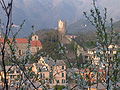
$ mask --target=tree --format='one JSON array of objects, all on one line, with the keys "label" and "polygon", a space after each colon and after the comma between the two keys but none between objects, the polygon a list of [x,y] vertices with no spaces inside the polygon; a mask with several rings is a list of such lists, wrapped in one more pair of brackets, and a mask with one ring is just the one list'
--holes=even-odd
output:
[{"label": "tree", "polygon": [[46,33],[47,37],[45,39],[44,37],[43,43],[43,47],[42,48],[38,53],[42,55],[43,56],[48,56],[55,60],[59,60],[64,58],[62,51],[62,49],[64,49],[62,46],[62,45],[59,40],[58,37],[58,32],[56,31],[51,31]]},{"label": "tree", "polygon": [[[96,28],[97,40],[96,46],[97,46],[96,56],[100,58],[99,63],[97,66],[97,69],[100,69],[102,64],[105,66],[103,67],[101,67],[105,70],[106,74],[105,82],[104,83],[102,81],[102,85],[103,84],[108,88],[105,89],[110,90],[112,90],[114,88],[116,90],[118,88],[117,85],[119,82],[118,80],[120,79],[118,75],[116,75],[120,73],[119,71],[120,69],[118,66],[120,65],[120,56],[119,58],[120,53],[118,49],[120,48],[118,47],[117,46],[116,51],[115,48],[117,44],[115,41],[117,40],[115,39],[119,37],[119,34],[114,32],[113,25],[113,21],[114,20],[110,19],[111,24],[110,28],[111,27],[109,31],[107,28],[107,24],[106,26],[107,18],[107,10],[105,7],[104,12],[104,16],[102,16],[100,11],[97,7],[96,5],[96,1],[94,0],[93,1],[93,3],[94,9],[91,9],[90,12],[91,13],[89,17],[86,13],[85,11],[84,13],[85,17],[90,21],[92,25]],[[99,71],[97,74],[97,78],[99,78]],[[97,86],[98,88],[98,83],[101,82],[97,80]],[[114,49],[116,52],[114,55]],[[110,49],[111,44],[112,46]],[[114,77],[114,81],[113,79]]]},{"label": "tree", "polygon": [[0,3],[3,9],[4,10],[7,17],[7,22],[5,28],[5,34],[3,46],[1,51],[2,53],[2,63],[4,74],[4,83],[5,87],[3,87],[7,90],[8,90],[8,83],[6,75],[7,74],[6,71],[5,65],[6,67],[5,62],[5,56],[6,52],[5,51],[6,45],[8,38],[8,36],[10,32],[12,25],[11,19],[12,17],[11,18],[12,12],[12,8],[13,0],[10,1],[10,4],[9,2],[7,6],[5,2],[3,1],[5,0],[0,0]]},{"label": "tree", "polygon": [[[120,54],[119,47],[116,48],[118,40],[120,34],[116,33],[113,28],[113,21],[111,18],[110,21],[111,25],[109,30],[106,28],[109,27],[105,24],[107,24],[107,10],[105,7],[104,12],[103,14],[102,14],[99,9],[96,5],[96,1],[94,0],[93,1],[93,9],[90,10],[90,15],[88,15],[85,11],[84,14],[86,18],[96,29],[96,39],[97,37],[96,44],[96,50],[93,52],[95,57],[99,58],[98,64],[93,64],[94,60],[94,58],[89,58],[88,62],[84,64],[80,65],[79,62],[77,62],[78,66],[78,70],[77,74],[75,73],[71,73],[74,75],[72,75],[75,81],[76,79],[76,84],[72,89],[72,90],[76,87],[84,89],[87,88],[91,89],[92,84],[93,85],[96,85],[97,90],[100,83],[101,84],[103,85],[105,89],[110,90],[115,90],[119,89],[119,86],[118,86],[120,79],[119,75],[120,71]],[[98,71],[102,69],[104,71],[100,72]],[[93,80],[96,79],[95,81]]]},{"label": "tree", "polygon": [[[33,87],[33,88],[37,89],[36,87],[30,79],[28,74],[27,76],[27,72],[25,66],[27,60],[25,59],[30,59],[26,56],[28,55],[24,56],[24,58],[18,58],[16,55],[17,48],[16,45],[16,41],[15,39],[19,32],[22,28],[23,25],[25,21],[23,21],[23,22],[17,30],[16,28],[16,33],[13,33],[13,24],[14,24],[12,20],[13,17],[12,16],[13,0],[9,0],[8,3],[4,0],[0,0],[0,4],[5,14],[6,20],[5,19],[6,23],[3,25],[5,25],[2,29],[4,34],[3,39],[3,43],[1,45],[1,50],[2,56],[1,54],[2,59],[2,63],[3,77],[3,81],[4,85],[3,86],[3,90],[6,89],[4,90],[9,90],[8,81],[8,77],[7,77],[10,70],[14,67],[18,68],[22,73],[20,73],[19,84],[20,88],[19,86],[19,89],[23,88],[23,83],[24,85],[26,81],[29,81],[30,83]],[[6,62],[5,64],[6,60],[5,62],[6,57],[7,53],[7,48],[9,48],[10,55],[8,56],[7,57],[9,58],[6,58],[10,60],[9,61],[11,64],[10,69],[9,67],[7,71],[6,68]],[[10,34],[12,34],[12,39],[8,38],[10,37]],[[17,85],[17,80],[16,83]]]}]

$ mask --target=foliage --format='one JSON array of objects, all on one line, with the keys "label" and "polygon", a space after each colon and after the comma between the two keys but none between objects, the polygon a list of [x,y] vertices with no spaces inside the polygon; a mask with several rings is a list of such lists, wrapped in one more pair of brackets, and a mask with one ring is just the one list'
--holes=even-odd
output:
[{"label": "foliage", "polygon": [[55,87],[54,85],[54,90],[61,90],[65,88],[65,86],[61,85],[56,85]]},{"label": "foliage", "polygon": [[[102,84],[107,84],[104,86],[108,87],[105,89],[110,90],[112,90],[114,88],[119,88],[116,86],[119,82],[118,80],[120,79],[119,76],[115,75],[114,75],[116,71],[116,74],[118,74],[120,69],[118,66],[120,65],[119,58],[120,51],[119,53],[118,48],[119,48],[118,46],[116,50],[115,47],[117,44],[117,43],[113,42],[117,40],[115,39],[119,37],[119,34],[114,32],[113,25],[113,20],[111,19],[110,18],[111,24],[109,32],[106,25],[107,19],[107,10],[105,7],[104,12],[104,16],[101,15],[101,13],[97,7],[95,1],[93,0],[93,3],[94,9],[91,9],[90,12],[91,13],[90,16],[87,16],[86,12],[84,12],[85,17],[87,18],[96,29],[97,31],[96,30],[97,37],[97,41],[96,46],[97,44],[97,49],[95,50],[97,50],[95,55],[100,59],[96,69],[104,68],[103,69],[105,70],[106,74],[105,82],[99,81],[99,77],[100,73],[98,71],[97,74],[97,85],[102,82]],[[113,77],[118,79],[112,81],[112,79]],[[110,45],[114,46],[110,48],[109,47]],[[116,51],[116,54],[113,54],[114,51]],[[101,66],[104,65],[104,67]],[[111,53],[108,53],[109,52]],[[98,89],[98,86],[97,87]]]},{"label": "foliage", "polygon": [[61,59],[62,59],[62,53],[60,52],[61,48],[60,44],[57,40],[57,42],[53,42],[45,41],[47,42],[43,44],[43,48],[38,52],[41,53],[42,56],[48,56],[56,60]]},{"label": "foliage", "polygon": [[[119,81],[120,79],[119,75],[120,67],[119,68],[120,62],[120,56],[119,47],[115,48],[117,45],[118,44],[116,40],[119,40],[116,38],[120,38],[119,33],[115,33],[114,29],[113,28],[113,21],[111,18],[111,25],[109,30],[106,28],[108,27],[106,23],[107,21],[107,10],[105,7],[104,11],[106,12],[102,13],[101,13],[96,5],[96,1],[94,0],[93,1],[93,6],[94,8],[90,10],[90,15],[87,15],[87,14],[85,11],[84,14],[87,19],[96,29],[96,38],[97,38],[96,42],[90,44],[94,44],[96,47],[95,46],[95,51],[93,51],[93,55],[98,58],[99,58],[99,60],[97,64],[94,64],[95,60],[94,58],[90,57],[89,56],[88,62],[81,65],[77,62],[78,67],[77,69],[78,71],[76,75],[76,73],[72,73],[71,78],[74,78],[72,79],[76,80],[76,85],[71,89],[77,88],[75,87],[85,90],[83,89],[88,88],[90,89],[92,85],[96,85],[97,90],[100,83],[101,84],[102,84],[104,88],[106,88],[108,90],[113,90],[113,89],[117,90],[119,88],[118,84],[120,83]],[[112,45],[114,47],[110,48],[108,47]],[[117,53],[113,54],[114,50]],[[103,70],[102,72],[98,71],[102,69]],[[75,51],[78,49],[74,49]],[[88,42],[87,45],[89,46]],[[83,44],[82,44],[83,46],[85,45]],[[78,57],[79,56],[75,57],[78,58]]]},{"label": "foliage", "polygon": [[43,39],[43,47],[42,48],[38,53],[42,55],[43,56],[48,56],[52,58],[53,59],[58,60],[59,58],[59,60],[64,58],[62,51],[62,49],[64,49],[62,46],[62,45],[59,40],[58,35],[58,33],[56,32],[51,32],[53,31],[45,33],[47,34],[47,37]]}]

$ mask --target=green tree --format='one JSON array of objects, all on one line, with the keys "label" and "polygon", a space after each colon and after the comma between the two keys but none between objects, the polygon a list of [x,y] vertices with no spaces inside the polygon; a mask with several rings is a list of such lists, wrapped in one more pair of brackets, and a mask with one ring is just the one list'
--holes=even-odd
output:
[{"label": "green tree", "polygon": [[[99,77],[100,73],[98,71],[97,74],[97,89],[98,87],[98,83],[100,83],[104,84],[107,90],[113,90],[113,87],[116,90],[118,88],[117,85],[119,82],[120,77],[118,76],[120,69],[118,66],[120,65],[120,60],[119,62],[120,56],[119,58],[120,53],[119,51],[119,47],[117,47],[115,50],[115,47],[117,44],[115,41],[117,40],[115,39],[119,37],[119,34],[114,31],[113,26],[113,21],[114,20],[110,19],[111,27],[110,25],[110,30],[107,29],[107,10],[105,7],[104,12],[102,17],[102,14],[96,5],[96,1],[94,0],[93,0],[93,4],[94,8],[90,10],[90,16],[87,15],[85,11],[84,14],[86,18],[87,18],[96,29],[97,41],[96,43],[97,47],[96,52],[96,56],[100,58],[99,63],[96,68],[97,69],[99,70],[100,69],[102,64],[105,66],[103,67],[101,67],[105,70],[106,74],[105,82],[99,81]],[[114,49],[116,52],[114,55],[113,53]],[[110,45],[114,46],[111,48],[109,48]]]}]

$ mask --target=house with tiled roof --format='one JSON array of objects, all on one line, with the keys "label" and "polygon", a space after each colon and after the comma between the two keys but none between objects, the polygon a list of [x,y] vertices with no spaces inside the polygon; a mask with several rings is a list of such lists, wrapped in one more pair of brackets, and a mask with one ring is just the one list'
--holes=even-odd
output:
[{"label": "house with tiled roof", "polygon": [[[16,50],[16,54],[17,56],[21,56],[25,55],[27,50],[28,50],[28,46],[31,46],[29,47],[30,49],[31,54],[34,54],[38,52],[42,47],[42,45],[40,41],[39,40],[37,35],[34,35],[32,36],[30,41],[26,38],[17,38],[14,40],[11,38],[10,38],[6,41],[10,42],[10,44],[14,43],[14,47]],[[7,53],[6,52],[7,55],[11,54],[10,48],[8,44],[7,42],[6,47],[5,49]],[[1,37],[0,40],[0,47],[2,50],[2,48],[4,42],[4,38]]]},{"label": "house with tiled roof", "polygon": [[39,40],[37,35],[33,35],[31,39],[32,39],[30,42],[30,50],[32,54],[34,54],[42,48],[42,45],[40,41]]},{"label": "house with tiled roof", "polygon": [[[67,68],[65,62],[62,60],[58,60],[56,61],[50,58],[46,57],[41,57],[38,61],[37,63],[29,64],[25,64],[25,69],[24,67],[25,72],[27,69],[29,73],[32,77],[35,76],[34,80],[33,78],[29,78],[33,83],[36,87],[40,87],[41,88],[40,90],[43,90],[42,87],[39,86],[42,86],[40,85],[44,83],[44,86],[46,86],[50,89],[51,88],[53,88],[58,85],[61,86],[66,86],[67,84],[67,75],[66,77],[67,73],[66,70]],[[29,80],[27,81],[26,77],[23,72],[19,69],[19,66],[7,66],[5,67],[8,72],[7,71],[7,75],[8,85],[12,87],[18,87],[18,85],[20,85],[15,83],[19,83],[21,79],[21,77],[20,79],[21,75],[23,75],[22,77],[24,82],[25,79],[25,82],[29,83]],[[4,85],[3,80],[2,82],[3,74],[3,70],[2,72],[0,68],[0,85]],[[30,85],[32,86],[28,87],[31,90],[31,88],[34,86]],[[15,86],[12,86],[13,85]]]},{"label": "house with tiled roof", "polygon": [[44,80],[48,79],[46,80],[48,80],[48,84],[51,88],[57,85],[61,85],[66,86],[67,85],[66,80],[67,79],[66,74],[67,74],[66,71],[66,67],[67,69],[65,62],[62,60],[57,60],[55,61],[46,57],[41,57],[38,61],[38,63],[34,63],[33,68],[32,66],[32,71],[36,73],[37,74],[39,74],[41,79]]}]

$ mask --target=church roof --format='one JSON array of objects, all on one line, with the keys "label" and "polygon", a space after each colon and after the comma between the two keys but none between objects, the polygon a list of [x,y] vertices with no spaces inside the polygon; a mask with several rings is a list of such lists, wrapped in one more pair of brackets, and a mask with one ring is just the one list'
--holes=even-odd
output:
[{"label": "church roof", "polygon": [[16,38],[16,43],[28,43],[28,40],[24,38]]},{"label": "church roof", "polygon": [[59,66],[66,65],[64,61],[62,60],[57,60],[56,62],[53,60],[46,60],[45,62],[50,66]]},{"label": "church roof", "polygon": [[[16,39],[16,43],[28,43],[28,40],[24,38],[16,38],[15,41]],[[0,42],[3,43],[4,42],[4,38],[0,38]],[[12,42],[13,39],[11,38],[8,39]]]},{"label": "church roof", "polygon": [[[17,38],[15,39],[17,44],[27,44],[29,42],[28,39],[24,38]],[[41,42],[38,40],[33,40],[35,41],[30,41],[31,47],[38,47],[42,46]],[[0,38],[0,43],[3,43],[4,42],[4,38]],[[12,41],[11,37],[9,40],[12,42]]]},{"label": "church roof", "polygon": [[30,43],[32,47],[34,47],[38,46],[38,47],[42,46],[41,42],[38,40],[34,40],[36,41],[31,41]]}]

